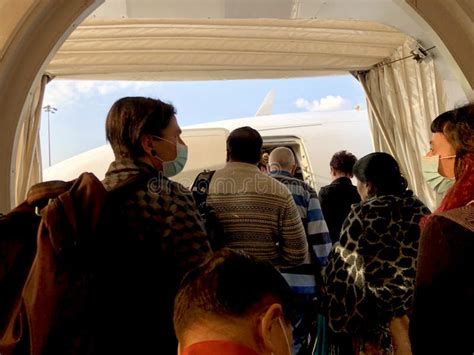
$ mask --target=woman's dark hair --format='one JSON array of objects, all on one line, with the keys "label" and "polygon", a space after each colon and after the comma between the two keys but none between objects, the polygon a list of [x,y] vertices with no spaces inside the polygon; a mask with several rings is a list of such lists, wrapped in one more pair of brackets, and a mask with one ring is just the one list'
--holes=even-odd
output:
[{"label": "woman's dark hair", "polygon": [[451,111],[452,113],[452,119],[446,122],[443,132],[449,142],[454,148],[457,153],[474,152],[474,102],[463,106]]},{"label": "woman's dark hair", "polygon": [[344,150],[335,153],[332,157],[330,163],[330,167],[336,171],[338,171],[347,175],[353,175],[353,169],[354,165],[358,159],[352,154]]},{"label": "woman's dark hair", "polygon": [[370,183],[371,187],[368,196],[392,195],[400,196],[406,192],[407,188],[407,181],[401,174],[399,166],[396,160],[389,154],[380,152],[376,152],[367,155],[359,159],[354,166],[353,172],[359,181],[366,183]]},{"label": "woman's dark hair", "polygon": [[431,124],[430,128],[432,133],[444,133],[444,128],[446,124],[454,119],[454,110],[450,110],[452,111],[447,111],[441,114],[434,119]]},{"label": "woman's dark hair", "polygon": [[106,136],[112,147],[116,158],[137,158],[145,155],[141,143],[141,139],[144,134],[147,134],[160,136],[163,129],[168,126],[172,118],[176,113],[175,107],[156,99],[141,97],[125,97],[115,102],[109,111],[106,121]]}]

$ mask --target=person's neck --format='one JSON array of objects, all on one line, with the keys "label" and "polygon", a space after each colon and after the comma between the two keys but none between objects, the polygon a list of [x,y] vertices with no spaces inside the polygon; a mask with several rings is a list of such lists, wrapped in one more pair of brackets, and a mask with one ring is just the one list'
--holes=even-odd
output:
[{"label": "person's neck", "polygon": [[181,351],[194,344],[209,341],[222,341],[236,343],[252,349],[258,353],[257,345],[255,344],[253,335],[249,332],[247,332],[248,326],[243,327],[238,325],[234,326],[227,324],[207,324],[201,323],[194,326],[185,333],[179,344]]},{"label": "person's neck", "polygon": [[336,173],[332,175],[332,181],[334,181],[340,178],[347,177],[345,178],[351,179],[351,176],[348,175],[343,173]]},{"label": "person's neck", "polygon": [[226,162],[231,163],[239,163],[253,165],[253,166],[257,166],[257,164],[254,164],[242,161],[231,159],[230,159]]},{"label": "person's neck", "polygon": [[270,172],[270,173],[275,174],[281,173],[293,176],[292,172],[291,171],[291,170],[281,168],[279,169],[272,169]]},{"label": "person's neck", "polygon": [[148,156],[144,156],[140,158],[137,159],[140,161],[149,165],[158,171],[163,171],[162,163],[157,160],[157,162],[153,161],[153,159]]}]

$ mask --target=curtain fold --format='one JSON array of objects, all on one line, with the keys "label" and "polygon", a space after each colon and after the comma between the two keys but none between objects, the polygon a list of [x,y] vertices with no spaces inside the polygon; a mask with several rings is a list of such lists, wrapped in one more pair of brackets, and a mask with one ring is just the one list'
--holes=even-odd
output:
[{"label": "curtain fold", "polygon": [[421,157],[425,155],[429,148],[431,121],[440,113],[446,110],[446,95],[433,61],[429,57],[420,62],[410,58],[399,60],[410,55],[412,50],[418,45],[414,39],[409,39],[395,51],[393,55],[369,71],[352,73],[361,83],[366,94],[369,119],[372,130],[373,143],[376,151],[382,151],[392,154],[398,161],[411,189],[431,208],[436,206],[441,197],[432,191],[426,184],[423,178],[421,167]]},{"label": "curtain fold", "polygon": [[15,166],[15,204],[19,203],[25,199],[29,188],[34,184],[42,181],[42,170],[39,134],[43,97],[46,86],[52,79],[51,76],[44,74],[35,91],[31,100],[31,104],[22,121],[17,142],[17,152]]}]

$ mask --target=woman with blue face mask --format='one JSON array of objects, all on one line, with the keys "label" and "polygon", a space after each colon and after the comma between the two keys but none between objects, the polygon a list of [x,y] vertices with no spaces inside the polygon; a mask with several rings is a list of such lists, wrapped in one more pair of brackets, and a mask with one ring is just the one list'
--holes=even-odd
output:
[{"label": "woman with blue face mask", "polygon": [[474,269],[472,259],[474,252],[474,102],[443,114],[435,120],[454,151],[455,157],[451,162],[456,180],[446,194],[437,210],[424,221],[418,252],[414,309],[410,326],[410,335],[414,354],[474,354],[474,343],[472,339],[474,332],[473,320],[474,316]]},{"label": "woman with blue face mask", "polygon": [[95,301],[98,310],[93,315],[93,322],[98,330],[93,353],[166,354],[175,354],[177,345],[172,323],[173,300],[181,279],[185,273],[201,263],[210,253],[209,243],[191,193],[183,186],[169,179],[184,169],[187,158],[187,148],[181,137],[181,130],[178,124],[173,106],[156,99],[141,97],[125,97],[114,103],[108,114],[106,122],[106,133],[116,159],[111,163],[103,183],[111,195],[103,222],[107,233],[101,236],[98,251],[101,276],[97,281],[98,289]]},{"label": "woman with blue face mask", "polygon": [[446,137],[443,131],[444,126],[451,118],[451,112],[445,112],[439,116],[432,122],[431,127],[432,137],[430,143],[431,148],[425,157],[422,158],[422,171],[426,182],[436,193],[444,195],[454,183],[455,178],[454,167],[454,163],[456,156],[455,150]]},{"label": "woman with blue face mask", "polygon": [[[474,104],[468,104],[464,106],[444,113],[439,116],[432,122],[431,129],[433,133],[431,144],[432,144],[432,149],[428,156],[436,157],[439,162],[438,167],[439,175],[444,179],[449,180],[449,187],[443,192],[447,192],[440,205],[435,212],[436,213],[445,211],[463,206],[474,198],[474,145],[473,141],[474,111]],[[424,173],[426,179],[428,174]],[[429,178],[426,182],[430,183]]]}]

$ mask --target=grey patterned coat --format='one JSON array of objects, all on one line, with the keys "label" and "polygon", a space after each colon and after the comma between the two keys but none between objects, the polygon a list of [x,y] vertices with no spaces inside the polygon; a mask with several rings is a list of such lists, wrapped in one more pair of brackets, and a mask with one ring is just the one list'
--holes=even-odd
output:
[{"label": "grey patterned coat", "polygon": [[183,275],[204,260],[211,253],[207,237],[191,193],[181,185],[166,178],[145,163],[128,159],[123,159],[112,162],[103,183],[107,190],[123,190],[114,198],[108,218],[111,227],[103,245],[101,253],[104,261],[103,275],[100,279],[99,295],[103,298],[99,303],[95,322],[100,335],[95,346],[95,353],[148,354],[175,354],[177,347],[172,320],[174,297]]}]

